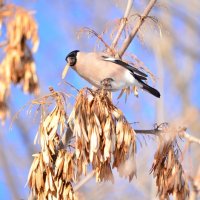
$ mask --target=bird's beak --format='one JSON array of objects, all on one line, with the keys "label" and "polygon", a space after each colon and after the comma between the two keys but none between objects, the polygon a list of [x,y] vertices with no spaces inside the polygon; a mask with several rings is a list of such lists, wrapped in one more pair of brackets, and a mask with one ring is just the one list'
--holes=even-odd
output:
[{"label": "bird's beak", "polygon": [[67,73],[69,68],[69,64],[67,63],[62,73],[62,79],[64,79]]}]

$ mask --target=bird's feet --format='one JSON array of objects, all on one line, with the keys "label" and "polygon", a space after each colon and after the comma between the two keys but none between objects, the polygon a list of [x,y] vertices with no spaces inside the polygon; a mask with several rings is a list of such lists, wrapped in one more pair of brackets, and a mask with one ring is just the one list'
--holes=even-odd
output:
[{"label": "bird's feet", "polygon": [[112,78],[107,78],[105,79],[100,82],[102,86],[103,89],[107,89],[108,90],[112,89],[112,87],[111,82],[114,81]]}]

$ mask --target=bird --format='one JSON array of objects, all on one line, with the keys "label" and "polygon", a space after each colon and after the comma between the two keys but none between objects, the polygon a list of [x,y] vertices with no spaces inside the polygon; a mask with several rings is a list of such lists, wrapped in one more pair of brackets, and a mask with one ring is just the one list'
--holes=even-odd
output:
[{"label": "bird", "polygon": [[82,77],[94,86],[100,89],[104,88],[112,92],[117,91],[130,86],[141,88],[154,96],[160,99],[160,92],[143,81],[147,80],[148,75],[122,60],[114,58],[103,52],[82,52],[78,50],[74,50],[67,55],[65,61],[66,59],[67,64],[63,71],[62,78],[65,77],[69,67],[70,67],[74,70]]}]

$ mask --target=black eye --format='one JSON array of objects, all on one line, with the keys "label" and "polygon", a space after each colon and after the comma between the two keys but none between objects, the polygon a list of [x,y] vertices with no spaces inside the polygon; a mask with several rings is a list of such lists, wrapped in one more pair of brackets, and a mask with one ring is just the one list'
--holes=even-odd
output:
[{"label": "black eye", "polygon": [[68,57],[67,59],[67,63],[68,62],[70,66],[74,66],[76,62],[76,58],[72,57]]}]

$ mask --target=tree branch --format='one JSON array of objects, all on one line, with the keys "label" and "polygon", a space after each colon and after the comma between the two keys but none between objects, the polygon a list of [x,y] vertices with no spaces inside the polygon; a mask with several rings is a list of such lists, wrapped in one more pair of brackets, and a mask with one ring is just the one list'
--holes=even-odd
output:
[{"label": "tree branch", "polygon": [[141,129],[137,129],[133,131],[135,131],[135,133],[140,134],[147,134],[160,135],[158,134],[162,133],[162,131],[157,129],[141,130],[143,129],[139,130]]},{"label": "tree branch", "polygon": [[93,178],[93,177],[95,174],[95,170],[93,170],[88,174],[87,175],[87,176],[82,179],[78,184],[74,186],[74,191],[76,192],[78,190],[86,183],[92,178]]},{"label": "tree branch", "polygon": [[195,137],[191,135],[186,132],[182,132],[181,134],[180,132],[180,136],[186,139],[191,143],[196,143],[200,145],[200,139]]},{"label": "tree branch", "polygon": [[[182,128],[181,128],[177,131],[179,136],[182,138],[187,139],[185,140],[189,140],[187,141],[191,143],[196,143],[200,145],[200,139],[195,137],[191,135],[186,132],[186,128],[184,127]],[[157,136],[160,134],[165,133],[163,132],[167,132],[167,130],[161,130],[157,128],[153,129],[144,130],[140,129],[142,130],[136,129],[134,130],[136,134],[149,134]]]},{"label": "tree branch", "polygon": [[119,52],[119,56],[122,57],[128,47],[133,39],[137,33],[139,29],[142,25],[143,24],[145,19],[148,15],[153,7],[157,1],[158,0],[150,0],[149,4],[147,6],[138,20],[131,33],[130,34],[125,40],[120,51]]},{"label": "tree branch", "polygon": [[128,0],[126,9],[124,15],[125,16],[121,19],[120,26],[116,35],[112,43],[111,48],[113,48],[113,50],[116,46],[125,27],[126,25],[127,19],[131,9],[133,1],[132,3],[132,0]]}]

